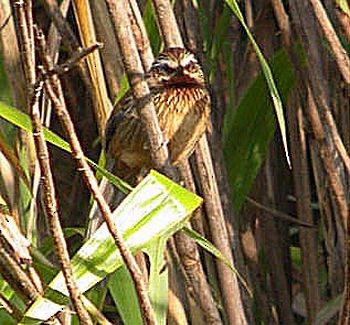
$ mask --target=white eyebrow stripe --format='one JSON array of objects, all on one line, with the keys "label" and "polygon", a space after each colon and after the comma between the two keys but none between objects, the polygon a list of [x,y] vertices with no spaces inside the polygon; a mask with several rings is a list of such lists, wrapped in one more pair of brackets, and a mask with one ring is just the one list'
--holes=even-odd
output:
[{"label": "white eyebrow stripe", "polygon": [[153,65],[153,67],[160,67],[166,65],[170,67],[171,68],[176,68],[176,63],[175,63],[172,61],[166,59],[160,58],[162,59],[158,59]]},{"label": "white eyebrow stripe", "polygon": [[180,63],[182,67],[184,67],[188,65],[190,63],[198,63],[198,61],[196,59],[193,54],[188,54],[190,55],[187,55],[182,59]]}]

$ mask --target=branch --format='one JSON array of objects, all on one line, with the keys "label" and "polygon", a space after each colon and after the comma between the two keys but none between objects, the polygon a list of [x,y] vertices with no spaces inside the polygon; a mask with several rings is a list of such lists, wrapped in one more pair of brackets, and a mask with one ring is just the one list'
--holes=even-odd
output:
[{"label": "branch", "polygon": [[345,81],[350,86],[350,60],[337,35],[322,4],[320,0],[308,0],[312,6],[314,13],[323,32],[327,40],[334,55],[335,60],[338,66],[339,70]]},{"label": "branch", "polygon": [[166,47],[172,47],[176,46],[180,47],[184,47],[182,39],[176,20],[171,4],[169,0],[153,0],[154,10],[155,8],[157,18],[160,28],[162,35],[162,37]]},{"label": "branch", "polygon": [[74,279],[70,260],[63,233],[58,216],[56,198],[53,179],[49,162],[49,158],[48,149],[43,134],[39,108],[38,99],[42,89],[42,82],[36,83],[34,40],[34,33],[32,15],[32,5],[31,1],[24,2],[20,1],[14,3],[15,10],[18,18],[18,24],[22,45],[21,55],[24,63],[27,85],[28,110],[31,117],[33,128],[33,134],[37,156],[40,166],[42,174],[44,201],[51,232],[55,246],[56,253],[65,278],[66,283],[73,305],[82,324],[92,324],[91,320],[81,301],[81,297]]}]

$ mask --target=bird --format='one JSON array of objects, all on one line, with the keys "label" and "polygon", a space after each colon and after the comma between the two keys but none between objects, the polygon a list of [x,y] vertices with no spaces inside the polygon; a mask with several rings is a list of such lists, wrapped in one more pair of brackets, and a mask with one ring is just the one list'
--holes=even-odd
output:
[{"label": "bird", "polygon": [[[164,50],[155,60],[145,75],[150,91],[150,97],[153,103],[163,137],[168,147],[169,158],[172,165],[176,166],[183,160],[189,157],[194,150],[196,144],[210,126],[211,100],[201,65],[192,52],[184,48],[176,47],[171,47]],[[114,107],[107,121],[104,135],[103,144],[106,155],[106,166],[108,170],[131,185],[136,185],[138,179],[142,178],[143,174],[153,168],[147,133],[143,126],[138,108],[139,104],[130,89],[118,102]],[[124,197],[123,193],[116,191],[107,180],[103,179],[100,185],[100,189],[112,209],[116,208]],[[87,232],[87,238],[91,237],[102,222],[102,216],[95,202],[89,213],[89,224]]]},{"label": "bird", "polygon": [[[150,97],[153,102],[159,125],[168,148],[170,162],[175,166],[191,155],[197,142],[205,132],[209,125],[211,104],[210,97],[201,65],[191,51],[180,47],[171,47],[164,50],[155,60],[145,75],[150,91]],[[104,143],[107,161],[113,161],[112,172],[124,179],[130,179],[144,171],[153,168],[146,130],[144,129],[138,109],[137,102],[130,89],[113,109],[107,122],[105,130]]]}]

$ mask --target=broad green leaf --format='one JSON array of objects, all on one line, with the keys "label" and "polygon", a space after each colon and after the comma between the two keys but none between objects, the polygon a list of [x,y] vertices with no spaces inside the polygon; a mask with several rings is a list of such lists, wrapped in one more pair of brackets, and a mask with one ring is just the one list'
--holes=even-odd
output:
[{"label": "broad green leaf", "polygon": [[[164,268],[164,254],[167,237],[162,237],[154,241],[149,245],[150,246],[142,250],[148,255],[150,264],[150,273],[148,283],[149,296],[155,313],[158,325],[164,324],[166,323],[168,300],[168,272],[166,268]],[[125,266],[117,270],[110,278],[108,286],[124,324],[142,325],[143,322],[135,289],[129,273]],[[126,291],[128,294],[124,295]]]},{"label": "broad green leaf", "polygon": [[[28,115],[0,101],[0,117],[1,117],[9,122],[26,131],[32,133],[32,126],[31,121]],[[107,178],[111,183],[124,193],[128,193],[132,188],[132,187],[122,180],[97,164],[88,158],[86,158],[89,164],[94,168],[101,174]],[[71,152],[69,144],[64,140],[53,132],[46,128],[44,128],[44,134],[46,141],[54,145],[67,152]]]},{"label": "broad green leaf", "polygon": [[285,152],[286,157],[289,167],[290,165],[290,160],[288,150],[286,131],[285,119],[284,118],[282,102],[279,93],[275,84],[273,76],[269,66],[262,53],[260,49],[248,27],[241,12],[236,0],[225,0],[226,2],[238,19],[246,32],[248,37],[251,42],[256,53],[262,69],[265,79],[267,83],[277,118],[281,134]]},{"label": "broad green leaf", "polygon": [[[226,133],[224,135],[224,150],[230,182],[232,190],[232,194],[235,209],[239,211],[254,181],[267,152],[269,144],[274,134],[275,128],[275,121],[274,116],[263,75],[260,74],[246,92],[235,112],[231,119],[227,121]],[[283,100],[286,101],[294,83],[293,69],[286,53],[281,50],[274,57],[271,61],[271,66],[274,72],[278,86],[281,92]]]},{"label": "broad green leaf", "polygon": [[[123,235],[125,241],[129,248],[134,252],[149,246],[151,242],[163,237],[167,238],[182,227],[192,213],[202,202],[201,198],[183,188],[155,171],[151,172],[126,198],[118,207],[112,215],[116,226]],[[104,223],[84,245],[72,259],[73,271],[80,291],[85,292],[113,272],[124,263]],[[69,303],[68,294],[63,276],[60,272],[55,279],[50,283],[44,297],[35,301],[25,315],[22,324],[28,324],[35,320],[39,323],[46,320],[60,310],[62,306]]]}]

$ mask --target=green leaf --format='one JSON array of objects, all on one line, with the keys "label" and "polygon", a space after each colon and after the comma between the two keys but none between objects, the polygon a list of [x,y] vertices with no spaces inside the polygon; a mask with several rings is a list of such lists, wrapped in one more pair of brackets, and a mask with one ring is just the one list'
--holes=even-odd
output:
[{"label": "green leaf", "polygon": [[350,16],[350,10],[349,5],[347,1],[348,0],[336,0],[336,2],[339,7],[346,15]]},{"label": "green leaf", "polygon": [[[124,240],[130,249],[135,252],[145,247],[149,247],[150,243],[161,238],[168,238],[175,232],[183,227],[190,215],[202,202],[201,198],[178,185],[155,171],[151,172],[126,198],[118,207],[113,214],[113,220],[116,226],[123,235]],[[123,264],[122,259],[107,228],[105,222],[84,245],[72,259],[73,270],[78,287],[81,292],[85,292],[113,272]],[[43,298],[37,299],[28,310],[21,324],[27,324],[36,319],[39,323],[46,320],[60,310],[62,306],[69,303],[68,293],[63,276],[60,272],[49,285]]]},{"label": "green leaf", "polygon": [[183,231],[190,237],[199,245],[208,252],[215,256],[217,258],[227,266],[234,273],[245,288],[250,296],[251,297],[253,297],[252,291],[249,287],[247,283],[237,270],[223,254],[209,241],[201,235],[192,229],[185,227],[184,226]]},{"label": "green leaf", "polygon": [[[0,101],[0,117],[15,125],[20,128],[32,134],[32,126],[30,118],[28,115]],[[101,174],[107,178],[111,183],[124,193],[128,193],[132,188],[128,184],[118,177],[114,175],[105,169],[101,167],[89,158],[85,157],[89,164],[94,168]],[[45,127],[43,131],[45,140],[54,145],[67,152],[71,152],[70,145],[64,140],[53,132],[46,128]]]},{"label": "green leaf", "polygon": [[140,309],[136,292],[132,279],[128,270],[124,264],[123,266],[116,271],[110,278],[108,282],[108,287],[122,319],[124,324],[143,325],[142,315]]},{"label": "green leaf", "polygon": [[151,243],[145,250],[150,260],[149,292],[150,299],[154,309],[158,325],[166,325],[168,306],[168,268],[165,267],[164,253],[166,248],[166,240],[169,239],[165,237],[161,237],[156,241]]},{"label": "green leaf", "polygon": [[275,84],[273,76],[269,66],[262,53],[260,49],[248,27],[241,12],[236,0],[225,0],[228,5],[236,16],[242,25],[246,32],[248,37],[251,42],[256,53],[266,80],[277,118],[281,134],[285,152],[286,157],[289,167],[290,165],[290,161],[287,142],[285,121],[283,113],[283,108],[281,99],[279,93]]},{"label": "green leaf", "polygon": [[[246,92],[234,114],[227,122],[224,137],[224,150],[227,166],[229,178],[232,190],[232,194],[235,209],[239,211],[256,177],[258,171],[266,155],[269,144],[275,132],[275,121],[274,116],[263,75],[260,74]],[[275,55],[271,61],[271,66],[273,70],[284,101],[287,101],[288,96],[294,84],[294,76],[292,67],[287,55],[282,49]]]},{"label": "green leaf", "polygon": [[152,48],[155,54],[156,55],[157,55],[159,50],[160,50],[161,44],[161,38],[159,32],[159,30],[154,12],[154,8],[151,0],[147,0],[144,10],[143,18],[148,37]]},{"label": "green leaf", "polygon": [[[168,272],[166,268],[164,268],[164,253],[166,246],[167,237],[162,237],[152,242],[149,246],[142,250],[148,255],[150,264],[150,273],[148,283],[149,296],[155,313],[158,325],[166,324],[168,300]],[[142,325],[143,323],[141,312],[139,307],[137,295],[129,272],[125,266],[117,270],[110,278],[108,285],[110,291],[124,324]]]},{"label": "green leaf", "polygon": [[[26,305],[16,293],[0,275],[0,291],[2,296],[8,300],[11,304],[13,306],[19,310],[17,311],[24,312]],[[6,324],[10,325],[13,324],[17,324],[17,323],[7,312],[2,306],[0,303],[0,324]]]}]

